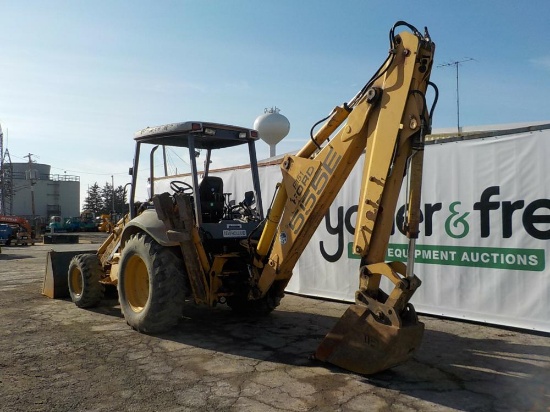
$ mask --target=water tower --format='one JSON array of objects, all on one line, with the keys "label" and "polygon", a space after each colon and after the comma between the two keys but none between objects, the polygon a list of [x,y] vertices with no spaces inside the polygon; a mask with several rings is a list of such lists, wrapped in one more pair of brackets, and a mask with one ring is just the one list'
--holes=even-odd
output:
[{"label": "water tower", "polygon": [[270,146],[270,157],[276,156],[276,146],[289,132],[290,128],[290,124],[287,118],[279,113],[280,110],[276,107],[272,108],[264,110],[264,114],[260,116],[255,120],[253,128],[257,130],[261,139],[265,141]]}]

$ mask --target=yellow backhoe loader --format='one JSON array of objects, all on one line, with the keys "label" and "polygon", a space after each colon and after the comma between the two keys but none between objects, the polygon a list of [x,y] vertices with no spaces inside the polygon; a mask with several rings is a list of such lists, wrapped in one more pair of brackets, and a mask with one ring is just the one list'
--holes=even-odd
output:
[{"label": "yellow backhoe loader", "polygon": [[[359,286],[355,301],[315,351],[316,358],[362,374],[376,373],[406,361],[420,345],[424,328],[409,300],[421,282],[413,272],[414,249],[418,231],[424,136],[429,133],[438,90],[429,81],[435,47],[426,29],[424,34],[405,22],[397,22],[391,30],[389,55],[376,73],[349,102],[335,108],[297,154],[285,156],[281,163],[282,181],[277,187],[268,214],[264,216],[255,147],[258,134],[255,130],[207,122],[184,122],[143,129],[135,135],[136,146],[133,166],[129,216],[119,222],[103,245],[95,253],[49,253],[43,293],[50,297],[62,296],[66,288],[77,307],[96,306],[102,298],[105,284],[117,285],[121,309],[128,324],[142,333],[159,333],[176,326],[189,301],[210,306],[226,304],[238,312],[267,314],[278,306],[297,261],[361,154],[366,150],[353,250],[360,257]],[[240,145],[247,145],[250,159],[251,189],[240,204],[230,204],[223,189],[223,180],[209,173],[211,152]],[[191,182],[170,181],[171,192],[155,193],[154,154],[159,147],[188,148]],[[384,261],[399,192],[405,178],[408,186],[408,210],[405,221],[405,230],[409,239],[409,260],[406,264]],[[151,198],[142,204],[135,201],[140,155],[149,146]],[[207,152],[204,170],[199,173],[195,156],[198,150]],[[426,92],[429,85],[434,87],[436,97],[430,110],[427,105]],[[382,277],[389,279],[394,288],[386,293],[379,288]],[[407,27],[401,33],[394,33],[398,27]]]}]

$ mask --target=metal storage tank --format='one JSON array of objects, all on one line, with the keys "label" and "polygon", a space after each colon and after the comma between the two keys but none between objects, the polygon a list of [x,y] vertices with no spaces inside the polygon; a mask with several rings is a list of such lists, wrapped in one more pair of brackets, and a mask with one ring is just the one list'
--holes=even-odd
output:
[{"label": "metal storage tank", "polygon": [[66,174],[51,174],[51,165],[36,163],[27,163],[12,163],[13,171],[13,205],[11,214],[31,219],[36,216],[48,221],[50,216],[59,215],[64,217],[79,216],[80,212],[80,177]]}]

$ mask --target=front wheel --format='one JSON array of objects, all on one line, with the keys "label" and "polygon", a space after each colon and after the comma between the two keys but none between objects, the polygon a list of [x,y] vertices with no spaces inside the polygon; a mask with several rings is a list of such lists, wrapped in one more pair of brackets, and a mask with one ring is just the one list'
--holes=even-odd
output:
[{"label": "front wheel", "polygon": [[104,286],[100,282],[103,272],[98,256],[94,254],[80,254],[72,258],[69,265],[68,280],[69,291],[71,298],[75,305],[81,308],[87,308],[97,306],[104,295]]},{"label": "front wheel", "polygon": [[127,322],[132,328],[145,333],[161,333],[167,331],[177,324],[181,316],[185,298],[185,272],[182,259],[171,248],[163,247],[148,235],[141,233],[132,236],[126,243],[122,251],[120,260],[118,286],[119,299],[122,312]]}]

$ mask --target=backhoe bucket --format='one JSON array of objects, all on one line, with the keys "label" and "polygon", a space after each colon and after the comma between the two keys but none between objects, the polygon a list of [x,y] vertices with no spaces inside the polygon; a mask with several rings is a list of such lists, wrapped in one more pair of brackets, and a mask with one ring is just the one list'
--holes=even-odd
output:
[{"label": "backhoe bucket", "polygon": [[424,330],[424,324],[418,321],[412,307],[413,315],[410,320],[397,325],[382,323],[375,319],[372,313],[366,306],[353,304],[346,311],[337,323],[320,344],[315,354],[315,358],[338,366],[357,373],[368,375],[382,371],[405,362],[410,359],[420,345]]},{"label": "backhoe bucket", "polygon": [[47,259],[45,273],[43,283],[42,294],[48,297],[56,299],[69,297],[68,276],[68,270],[71,259],[76,255],[88,253],[96,253],[96,250],[88,251],[69,251],[59,252],[52,250],[47,253]]}]

